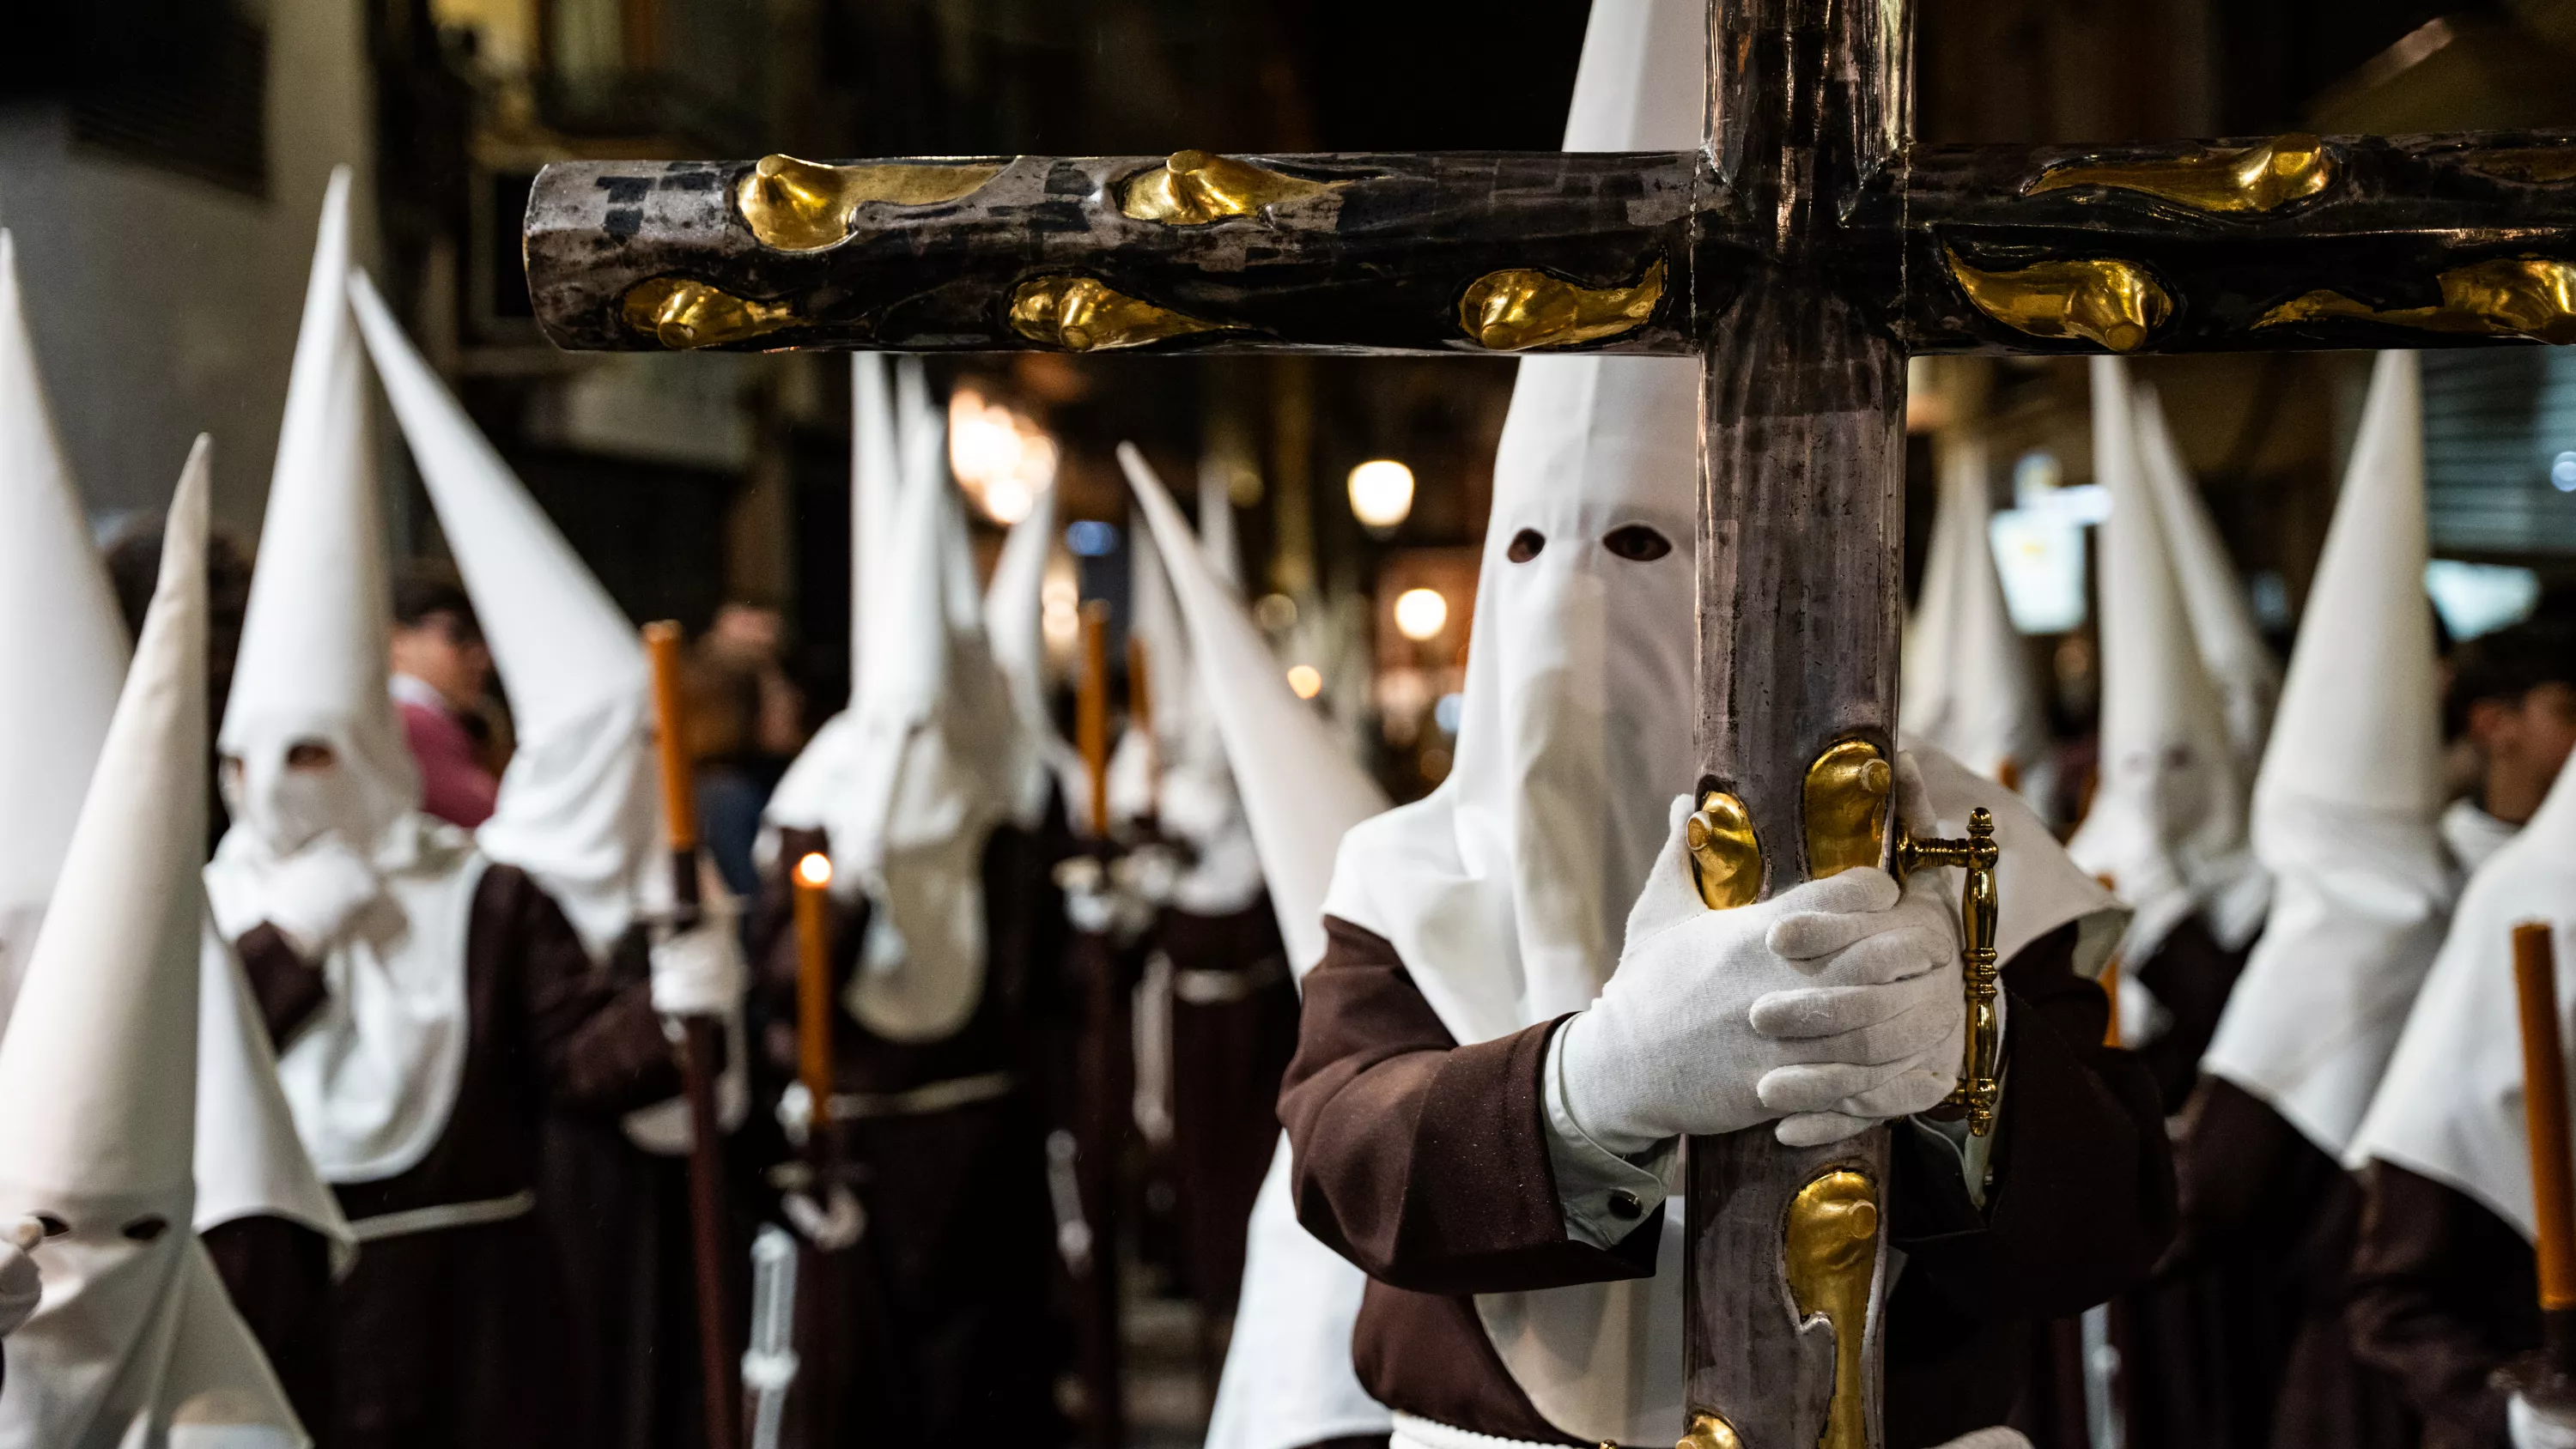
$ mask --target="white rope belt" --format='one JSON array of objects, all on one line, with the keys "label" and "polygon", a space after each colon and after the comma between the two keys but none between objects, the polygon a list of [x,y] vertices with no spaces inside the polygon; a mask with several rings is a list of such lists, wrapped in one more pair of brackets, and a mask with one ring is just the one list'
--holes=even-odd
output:
[{"label": "white rope belt", "polygon": [[1016,1075],[1008,1070],[935,1082],[899,1092],[879,1093],[833,1093],[829,1100],[831,1119],[841,1121],[931,1114],[1002,1097],[1017,1087]]},{"label": "white rope belt", "polygon": [[1563,1445],[1550,1445],[1485,1434],[1456,1427],[1398,1411],[1392,1414],[1391,1449],[1564,1449]]},{"label": "white rope belt", "polygon": [[356,1242],[364,1243],[454,1228],[495,1224],[515,1219],[533,1211],[537,1200],[533,1190],[523,1190],[505,1197],[405,1210],[354,1220],[348,1225]]},{"label": "white rope belt", "polygon": [[1191,968],[1176,971],[1173,978],[1173,995],[1181,1002],[1195,1006],[1231,1004],[1249,997],[1288,975],[1284,956],[1270,956],[1248,968],[1236,969]]}]

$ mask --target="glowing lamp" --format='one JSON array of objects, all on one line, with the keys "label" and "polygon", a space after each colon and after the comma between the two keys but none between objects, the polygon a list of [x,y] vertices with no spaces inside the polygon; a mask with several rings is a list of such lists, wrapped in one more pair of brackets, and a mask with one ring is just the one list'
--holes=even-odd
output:
[{"label": "glowing lamp", "polygon": [[1398,630],[1409,640],[1428,641],[1438,636],[1445,627],[1448,617],[1448,603],[1442,594],[1432,588],[1415,588],[1403,592],[1395,601],[1393,611]]},{"label": "glowing lamp", "polygon": [[1313,665],[1297,664],[1286,671],[1286,680],[1293,693],[1300,699],[1313,699],[1320,693],[1323,683],[1322,674]]},{"label": "glowing lamp", "polygon": [[1381,459],[1361,463],[1348,475],[1348,492],[1353,514],[1364,525],[1375,531],[1390,531],[1402,524],[1409,515],[1415,492],[1415,477],[1410,467],[1398,461]]}]

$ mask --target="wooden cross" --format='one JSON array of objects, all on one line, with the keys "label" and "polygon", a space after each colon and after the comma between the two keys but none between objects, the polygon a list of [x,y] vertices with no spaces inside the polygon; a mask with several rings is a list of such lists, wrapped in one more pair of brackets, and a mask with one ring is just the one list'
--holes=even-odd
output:
[{"label": "wooden cross", "polygon": [[[1896,731],[1905,360],[1910,353],[2122,353],[2576,341],[2576,133],[2274,139],[2118,147],[1918,146],[1910,141],[1909,6],[1902,0],[1712,0],[1708,143],[1681,154],[1367,154],[807,162],[590,162],[547,167],[527,213],[527,274],[542,325],[565,348],[1438,352],[1599,351],[1703,358],[1700,589],[1703,894],[1722,904],[1886,854],[1883,762]],[[1877,1444],[1877,1308],[1884,1248],[1874,1224],[1888,1165],[1883,1131],[1834,1148],[1793,1152],[1757,1131],[1690,1144],[1687,1427],[1700,1447]]]}]

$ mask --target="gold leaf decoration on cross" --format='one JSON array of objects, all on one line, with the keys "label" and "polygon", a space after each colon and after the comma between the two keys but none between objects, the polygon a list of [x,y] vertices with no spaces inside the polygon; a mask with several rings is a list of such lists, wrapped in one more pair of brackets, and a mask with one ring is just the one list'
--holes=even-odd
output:
[{"label": "gold leaf decoration on cross", "polygon": [[1026,280],[1014,291],[1009,312],[1012,329],[1031,340],[1079,352],[1132,348],[1180,336],[1226,330],[1226,324],[1204,321],[1128,295],[1095,278],[1075,275],[1053,275]]},{"label": "gold leaf decoration on cross", "polygon": [[767,247],[790,251],[822,250],[848,239],[858,207],[874,202],[903,206],[923,206],[962,200],[1004,169],[1002,163],[876,163],[838,167],[774,153],[760,159],[736,186],[736,203],[753,234]]},{"label": "gold leaf decoration on cross", "polygon": [[1133,175],[1122,184],[1120,211],[1130,218],[1178,226],[1196,226],[1252,215],[1269,207],[1328,193],[1338,184],[1294,177],[1228,157],[1194,149],[1173,152],[1164,164]]},{"label": "gold leaf decoration on cross", "polygon": [[1740,799],[1729,793],[1711,790],[1702,796],[1698,809],[1686,820],[1685,837],[1693,883],[1704,905],[1716,911],[1750,904],[1759,894],[1763,873],[1760,845],[1748,811]]},{"label": "gold leaf decoration on cross", "polygon": [[1794,1307],[1802,1321],[1827,1320],[1834,1337],[1835,1372],[1827,1423],[1817,1449],[1868,1449],[1865,1338],[1876,1263],[1879,1214],[1872,1177],[1855,1167],[1839,1167],[1819,1175],[1802,1187],[1791,1201],[1784,1232],[1783,1267]]},{"label": "gold leaf decoration on cross", "polygon": [[1485,275],[1467,287],[1460,304],[1460,320],[1467,334],[1485,348],[1499,352],[1569,346],[1618,336],[1646,325],[1665,293],[1667,264],[1658,257],[1635,285],[1589,288],[1536,269],[1506,269]]},{"label": "gold leaf decoration on cross", "polygon": [[1860,739],[1845,739],[1828,746],[1809,767],[1804,784],[1803,813],[1810,879],[1822,879],[1854,868],[1880,865],[1889,800],[1893,789],[1893,770],[1876,745]]},{"label": "gold leaf decoration on cross", "polygon": [[2111,163],[2076,161],[2050,167],[2023,189],[2026,196],[2087,185],[2136,192],[2198,211],[2223,214],[2268,212],[2323,192],[2335,179],[2337,168],[2332,149],[2317,135],[2293,132],[2253,146],[2221,150],[2203,150],[2191,156],[2166,160]]},{"label": "gold leaf decoration on cross", "polygon": [[677,277],[655,277],[637,284],[625,296],[621,312],[627,325],[671,350],[690,350],[746,340],[796,325],[799,321],[791,304],[742,298],[705,283]]},{"label": "gold leaf decoration on cross", "polygon": [[2015,270],[1985,271],[1964,262],[1953,249],[1943,249],[1950,270],[1971,303],[1988,317],[2030,335],[2050,339],[2091,341],[2111,351],[2126,353],[2141,347],[2172,312],[2172,298],[2147,270],[2133,263],[2109,257],[2045,261]]},{"label": "gold leaf decoration on cross", "polygon": [[2440,333],[2527,338],[2553,344],[2576,343],[2576,265],[2548,258],[2505,258],[2472,264],[2441,273],[2436,279],[2443,299],[2438,306],[2380,309],[2331,290],[2315,290],[2270,309],[2255,326],[2264,328],[2338,319],[2358,320]]}]

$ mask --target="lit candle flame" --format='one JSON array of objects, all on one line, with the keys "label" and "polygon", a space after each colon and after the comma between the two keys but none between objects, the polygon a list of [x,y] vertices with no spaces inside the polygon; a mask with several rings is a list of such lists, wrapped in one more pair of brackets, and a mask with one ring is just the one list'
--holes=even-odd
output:
[{"label": "lit candle flame", "polygon": [[830,859],[821,852],[812,852],[802,857],[796,866],[795,875],[800,884],[817,889],[827,886],[832,879],[833,869]]}]

